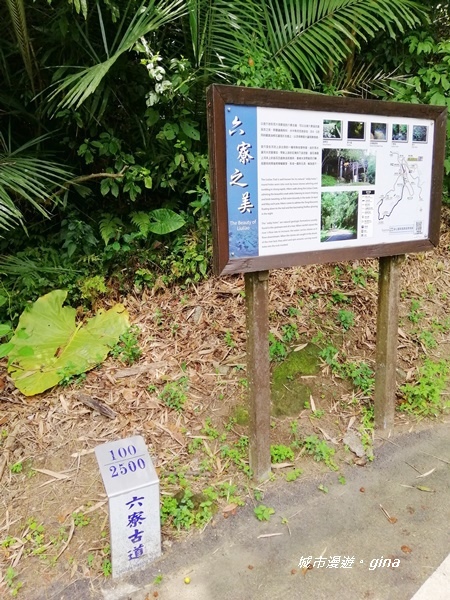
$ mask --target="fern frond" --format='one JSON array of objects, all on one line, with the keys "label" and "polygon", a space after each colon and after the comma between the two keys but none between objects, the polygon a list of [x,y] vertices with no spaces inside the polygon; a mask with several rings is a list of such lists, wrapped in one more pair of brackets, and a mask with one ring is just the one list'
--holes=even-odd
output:
[{"label": "fern frond", "polygon": [[137,212],[131,212],[130,217],[131,223],[137,227],[139,231],[139,233],[146,238],[150,230],[150,215],[142,211]]},{"label": "fern frond", "polygon": [[99,230],[106,247],[110,240],[116,238],[119,232],[123,227],[123,223],[119,217],[107,213],[99,220]]}]

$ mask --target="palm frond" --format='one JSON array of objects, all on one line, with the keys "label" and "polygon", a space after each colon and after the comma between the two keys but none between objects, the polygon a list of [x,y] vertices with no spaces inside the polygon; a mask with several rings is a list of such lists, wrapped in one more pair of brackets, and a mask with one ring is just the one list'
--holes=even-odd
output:
[{"label": "palm frond", "polygon": [[22,0],[6,0],[9,11],[14,32],[27,74],[30,80],[33,91],[34,92],[33,62],[32,59],[31,42],[28,33],[24,1]]},{"label": "palm frond", "polygon": [[[185,0],[174,0],[170,1],[164,0],[156,5],[155,0],[151,0],[148,4],[142,4],[132,18],[122,37],[114,40],[109,50],[110,56],[103,61],[87,68],[83,68],[77,73],[69,75],[54,83],[55,89],[47,99],[51,102],[63,95],[56,106],[55,110],[67,108],[79,108],[82,103],[97,90],[103,80],[120,56],[133,48],[140,38],[181,16],[185,11]],[[119,27],[120,31],[127,14],[125,14]]]},{"label": "palm frond", "polygon": [[335,64],[345,60],[350,51],[349,42],[359,48],[360,41],[373,37],[379,30],[384,30],[392,37],[419,23],[423,10],[415,0],[318,0],[314,2],[307,0],[263,0],[259,2],[249,2],[245,0],[235,0],[232,6],[225,0],[221,0],[224,23],[228,23],[227,32],[222,25],[222,38],[216,36],[215,47],[229,65],[236,62],[236,51],[239,43],[245,48],[249,41],[256,42],[271,64],[277,65],[289,70],[295,75],[300,84],[316,85],[331,62]]},{"label": "palm frond", "polygon": [[11,276],[39,278],[44,274],[58,274],[62,272],[78,272],[74,269],[69,269],[57,260],[62,256],[54,252],[50,254],[53,260],[54,266],[50,266],[49,264],[43,264],[42,261],[35,261],[25,256],[9,255],[0,255],[0,274]]},{"label": "palm frond", "polygon": [[217,66],[217,60],[211,61],[211,56],[215,54],[214,41],[214,36],[216,23],[219,12],[217,8],[217,3],[212,0],[186,0],[186,4],[189,27],[189,38],[192,44],[192,52],[194,59],[193,66],[198,69],[206,70],[212,61]]},{"label": "palm frond", "polygon": [[362,62],[355,65],[351,73],[347,74],[345,71],[341,70],[336,74],[330,84],[330,86],[337,94],[347,96],[356,96],[364,98],[371,96],[378,91],[387,96],[395,94],[397,90],[392,84],[406,81],[406,76],[398,75],[395,71],[390,73],[386,73],[381,69],[375,69],[373,62],[367,63]]},{"label": "palm frond", "polygon": [[30,152],[31,148],[42,141],[44,137],[36,138],[17,150],[12,151],[4,138],[0,134],[0,229],[9,230],[19,224],[23,224],[23,215],[18,205],[24,201],[31,205],[43,215],[48,216],[50,207],[56,199],[55,193],[65,186],[72,176],[69,170],[56,162],[37,157]]}]

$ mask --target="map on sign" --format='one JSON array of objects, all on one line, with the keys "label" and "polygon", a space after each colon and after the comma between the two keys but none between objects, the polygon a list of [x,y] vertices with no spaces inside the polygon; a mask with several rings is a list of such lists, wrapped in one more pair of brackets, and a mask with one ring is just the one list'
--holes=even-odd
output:
[{"label": "map on sign", "polygon": [[392,181],[393,185],[386,192],[381,194],[377,209],[379,221],[383,221],[391,216],[394,210],[401,211],[407,211],[411,208],[411,204],[423,202],[423,188],[422,175],[420,169],[420,164],[423,160],[423,156],[417,155],[404,155],[398,152],[389,152],[392,159],[390,164],[391,172],[385,179]]}]

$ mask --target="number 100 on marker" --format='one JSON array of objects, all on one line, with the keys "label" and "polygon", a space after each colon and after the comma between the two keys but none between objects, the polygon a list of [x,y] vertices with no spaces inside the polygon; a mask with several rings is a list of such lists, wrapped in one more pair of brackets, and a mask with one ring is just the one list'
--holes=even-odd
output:
[{"label": "number 100 on marker", "polygon": [[110,449],[109,452],[112,461],[119,464],[109,464],[109,471],[112,478],[118,477],[121,475],[125,475],[130,472],[134,473],[139,469],[145,469],[145,460],[141,457],[136,457],[137,451],[135,445],[129,445],[126,447],[120,447],[114,450]]}]

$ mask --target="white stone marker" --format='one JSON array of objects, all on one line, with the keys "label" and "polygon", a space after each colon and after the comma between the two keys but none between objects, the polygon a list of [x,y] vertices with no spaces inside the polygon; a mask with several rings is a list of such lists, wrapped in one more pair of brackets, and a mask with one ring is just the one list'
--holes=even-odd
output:
[{"label": "white stone marker", "polygon": [[144,440],[141,436],[134,436],[129,438],[103,444],[96,447],[95,452],[109,502],[112,574],[114,578],[142,569],[161,555],[161,547],[159,493],[159,481]]}]

